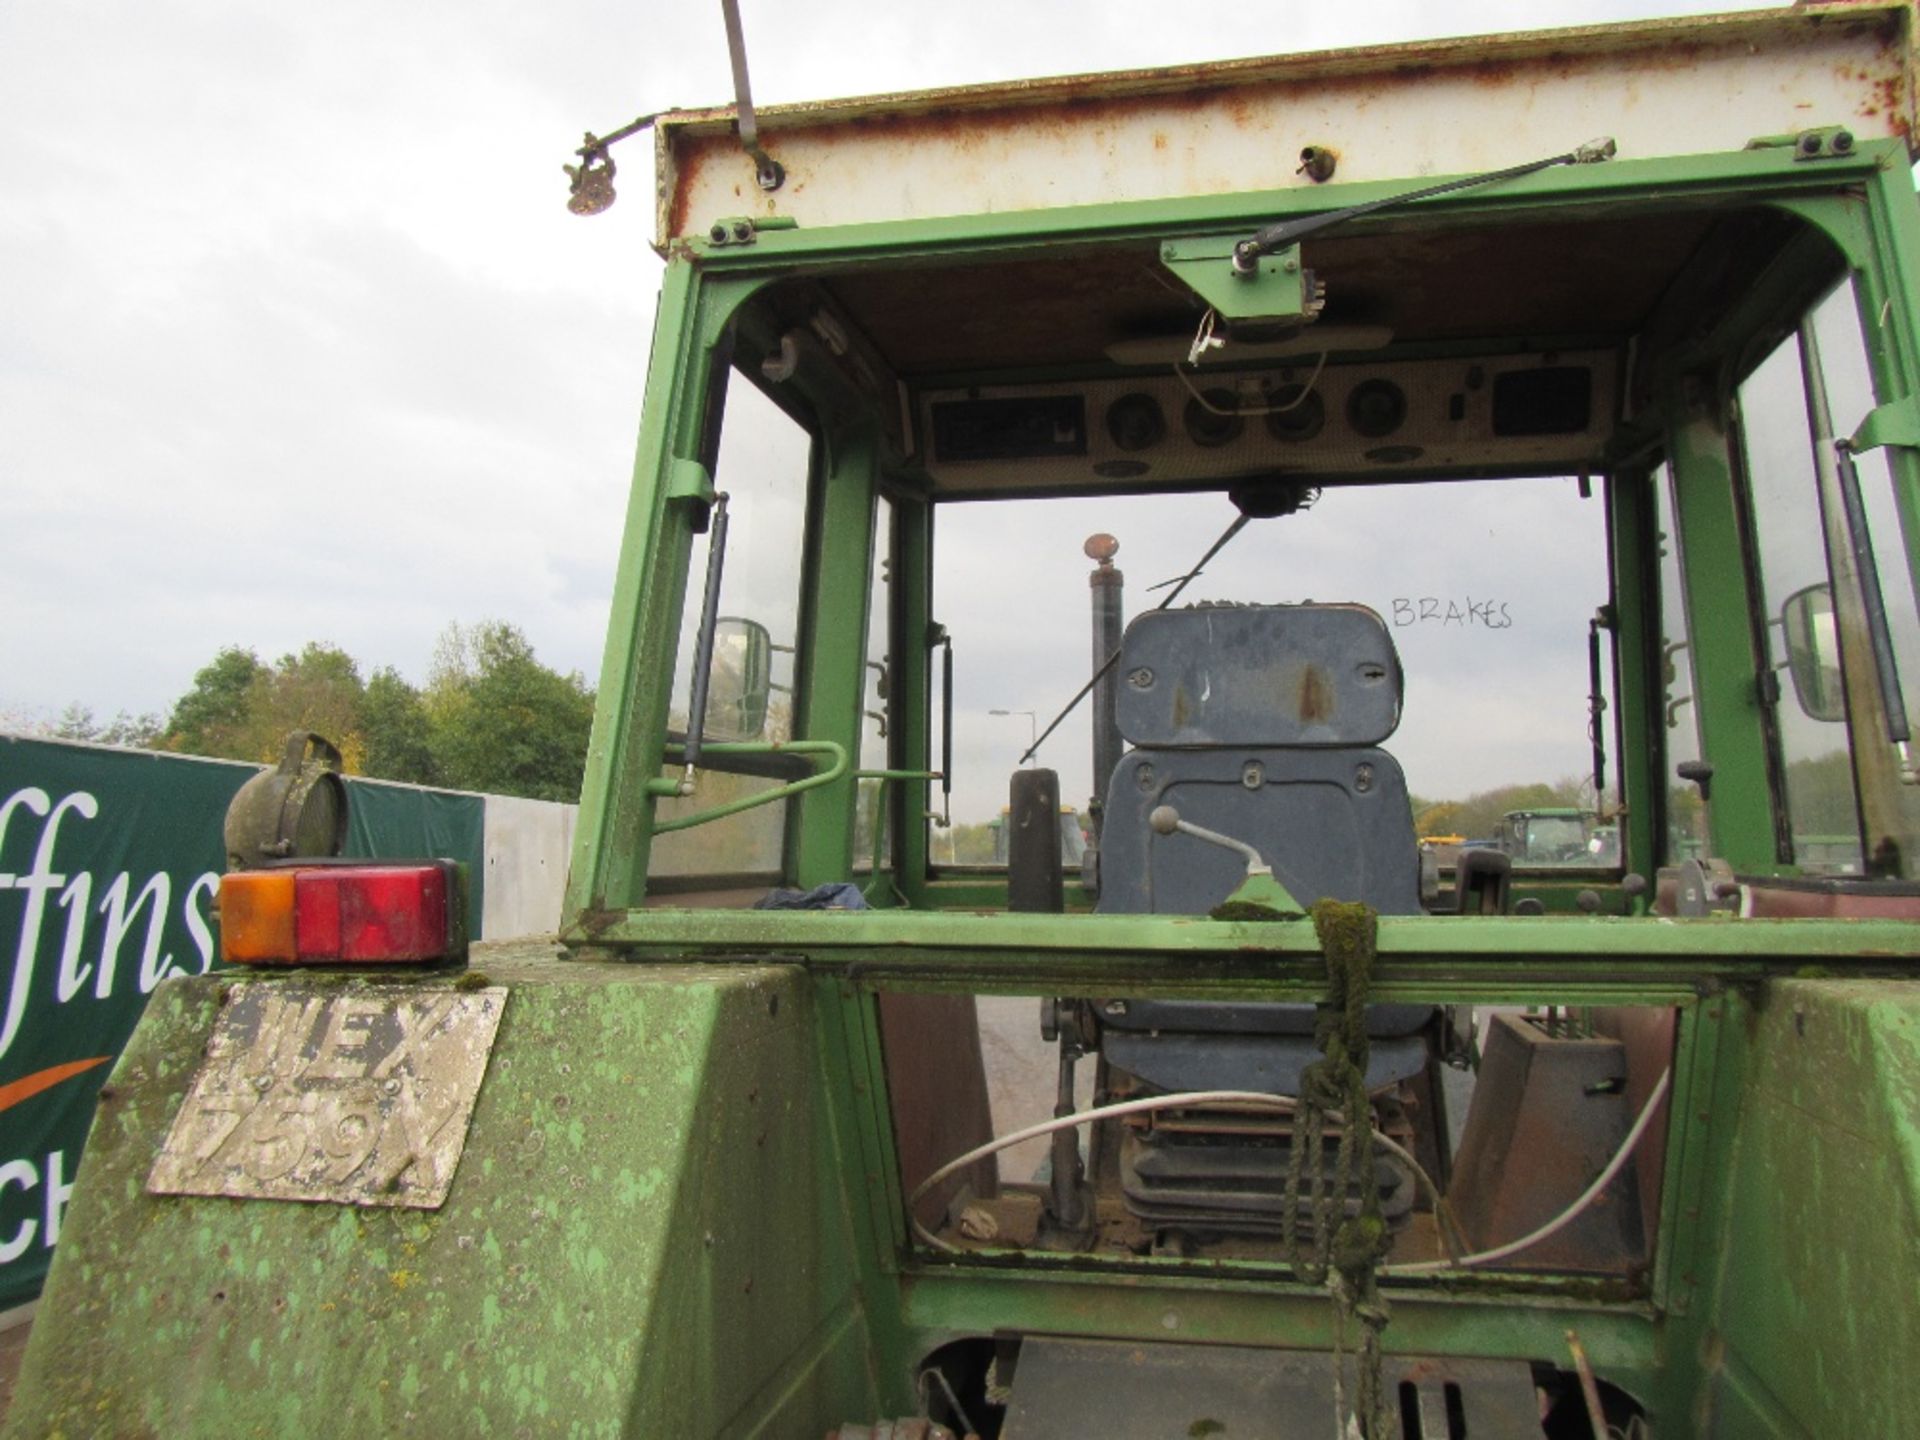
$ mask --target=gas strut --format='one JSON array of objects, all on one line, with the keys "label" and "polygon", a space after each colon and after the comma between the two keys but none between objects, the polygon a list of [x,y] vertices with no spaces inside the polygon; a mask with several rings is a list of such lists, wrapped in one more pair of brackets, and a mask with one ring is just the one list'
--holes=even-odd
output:
[{"label": "gas strut", "polygon": [[681,795],[693,794],[693,776],[699,760],[705,735],[711,669],[717,629],[728,529],[727,492],[715,494],[712,510],[706,581],[692,674],[687,736],[683,750],[684,770],[680,788]]}]

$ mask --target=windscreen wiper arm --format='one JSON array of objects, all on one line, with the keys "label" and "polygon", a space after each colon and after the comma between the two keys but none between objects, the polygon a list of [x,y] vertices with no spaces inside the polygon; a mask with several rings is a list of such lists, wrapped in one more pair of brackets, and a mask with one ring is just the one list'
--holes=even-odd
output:
[{"label": "windscreen wiper arm", "polygon": [[1501,170],[1462,178],[1421,189],[1299,219],[1281,221],[1265,227],[1235,246],[1232,261],[1235,272],[1246,276],[1255,273],[1260,257],[1273,254],[1307,237],[1356,218],[1431,197],[1513,179],[1563,164],[1591,164],[1610,159],[1617,151],[1612,137],[1602,137],[1580,146],[1570,152]]}]

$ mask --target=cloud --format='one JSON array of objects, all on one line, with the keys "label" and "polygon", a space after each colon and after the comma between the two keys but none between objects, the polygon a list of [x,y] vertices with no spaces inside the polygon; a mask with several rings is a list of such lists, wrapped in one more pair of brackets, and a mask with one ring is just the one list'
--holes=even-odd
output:
[{"label": "cloud", "polygon": [[[0,542],[0,708],[164,709],[220,645],[239,642],[271,655],[320,638],[420,677],[443,624],[495,615],[523,626],[546,661],[597,673],[658,286],[644,139],[621,152],[624,205],[592,224],[566,214],[560,165],[580,136],[664,105],[725,102],[731,89],[718,7],[348,3],[274,9],[189,0],[160,8],[82,1],[0,9]],[[748,4],[745,15],[758,98],[772,102],[1596,18],[1570,3],[1176,13],[1143,4]],[[1051,699],[1049,656],[1013,629],[965,636],[963,656],[1006,656],[1004,701]],[[1179,525],[1142,573],[1176,574],[1220,522],[1216,500]],[[1060,536],[1017,547],[1032,569],[1058,568],[1073,591],[1079,519]],[[1612,18],[1657,8],[1616,2]]]}]

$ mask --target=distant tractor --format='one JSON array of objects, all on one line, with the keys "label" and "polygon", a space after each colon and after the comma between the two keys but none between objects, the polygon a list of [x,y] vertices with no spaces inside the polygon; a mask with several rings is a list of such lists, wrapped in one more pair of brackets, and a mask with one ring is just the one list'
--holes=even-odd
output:
[{"label": "distant tractor", "polygon": [[1509,856],[1517,867],[1582,866],[1616,863],[1618,856],[1618,829],[1612,825],[1601,825],[1596,811],[1570,807],[1546,807],[1508,811],[1501,819],[1494,846]]}]

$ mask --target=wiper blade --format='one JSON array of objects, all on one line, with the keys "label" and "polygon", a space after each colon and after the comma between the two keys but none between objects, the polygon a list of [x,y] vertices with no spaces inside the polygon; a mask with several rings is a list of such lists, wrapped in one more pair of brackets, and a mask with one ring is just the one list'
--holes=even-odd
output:
[{"label": "wiper blade", "polygon": [[1519,178],[1557,165],[1597,163],[1612,158],[1617,149],[1612,137],[1600,137],[1563,154],[1493,172],[1463,178],[1308,217],[1278,222],[1265,227],[1234,247],[1233,269],[1240,274],[1253,274],[1261,257],[1277,252],[1305,238],[1351,220],[1380,211],[1448,193]]},{"label": "wiper blade", "polygon": [[[1017,763],[1023,765],[1035,755],[1040,747],[1092,691],[1096,684],[1117,665],[1121,651],[1115,650],[1038,736]],[[1164,583],[1178,585],[1155,609],[1163,610],[1169,608],[1192,580],[1198,576],[1209,562],[1255,517],[1242,512],[1224,531],[1190,572],[1174,581]]]}]

